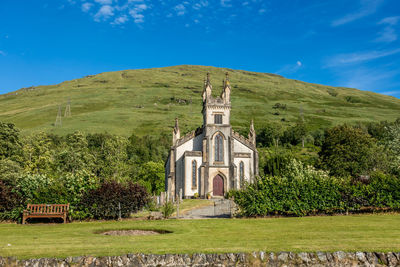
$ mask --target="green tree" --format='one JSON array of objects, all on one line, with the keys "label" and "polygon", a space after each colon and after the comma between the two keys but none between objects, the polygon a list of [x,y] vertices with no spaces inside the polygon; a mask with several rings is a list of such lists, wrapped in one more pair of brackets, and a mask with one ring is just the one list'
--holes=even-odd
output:
[{"label": "green tree", "polygon": [[389,153],[391,168],[394,173],[398,175],[400,175],[400,120],[397,121],[391,125],[386,127],[387,132],[386,137],[384,141],[384,143]]},{"label": "green tree", "polygon": [[368,174],[378,166],[379,154],[381,157],[381,149],[376,144],[376,140],[372,138],[369,134],[359,129],[346,125],[342,125],[325,130],[325,137],[319,154],[322,167],[330,171],[331,175],[344,177],[345,176],[356,176]]},{"label": "green tree", "polygon": [[156,162],[151,161],[144,163],[141,167],[138,174],[138,179],[148,190],[150,192],[156,195],[159,195],[163,190],[164,192],[165,184],[165,173],[164,164],[161,162]]},{"label": "green tree", "polygon": [[57,171],[61,173],[67,172],[70,173],[76,173],[83,170],[92,174],[94,169],[95,164],[94,157],[89,151],[88,144],[87,140],[84,134],[80,132],[76,132],[66,136],[66,140],[61,149],[57,153],[56,157],[57,163]]},{"label": "green tree", "polygon": [[14,124],[10,123],[6,123],[0,122],[0,160],[6,158],[19,162],[21,162],[22,150],[22,146],[19,135],[19,131],[15,126]]},{"label": "green tree", "polygon": [[16,162],[9,159],[4,159],[0,160],[0,180],[4,182],[5,184],[15,186],[19,177],[21,176],[23,170],[19,163]]},{"label": "green tree", "polygon": [[55,152],[52,140],[46,133],[42,132],[29,136],[27,136],[24,140],[23,152],[24,156],[25,169],[28,173],[37,174],[47,174],[51,173],[54,166],[54,154]]}]

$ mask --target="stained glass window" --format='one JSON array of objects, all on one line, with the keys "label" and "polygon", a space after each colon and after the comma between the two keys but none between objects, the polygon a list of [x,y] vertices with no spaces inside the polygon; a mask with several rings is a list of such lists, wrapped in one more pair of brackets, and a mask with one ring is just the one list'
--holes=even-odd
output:
[{"label": "stained glass window", "polygon": [[242,160],[239,165],[239,172],[240,184],[242,185],[244,182],[244,164]]},{"label": "stained glass window", "polygon": [[223,137],[219,133],[215,138],[215,161],[219,162],[223,162]]},{"label": "stained glass window", "polygon": [[192,162],[192,187],[196,187],[197,185],[197,163],[194,159]]}]

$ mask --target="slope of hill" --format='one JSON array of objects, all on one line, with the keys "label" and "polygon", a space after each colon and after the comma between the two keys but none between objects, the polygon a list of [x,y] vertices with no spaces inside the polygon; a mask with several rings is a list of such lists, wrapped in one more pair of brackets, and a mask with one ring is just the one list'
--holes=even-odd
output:
[{"label": "slope of hill", "polygon": [[[252,117],[256,127],[272,121],[282,121],[283,124],[290,125],[299,119],[299,114],[303,113],[305,121],[313,128],[346,122],[392,120],[400,116],[400,99],[375,93],[353,89],[332,87],[287,79],[277,75],[203,66],[182,65],[171,67],[111,72],[103,73],[65,82],[55,85],[26,88],[0,96],[0,121],[14,123],[26,134],[43,131],[59,134],[64,134],[79,130],[85,132],[105,132],[128,135],[134,132],[138,135],[168,133],[172,130],[175,116],[179,118],[183,133],[202,125],[201,105],[201,95],[205,74],[210,71],[214,95],[220,94],[225,72],[229,72],[232,89],[232,125],[237,130],[246,130]],[[62,117],[62,127],[54,126],[59,104],[62,105],[62,116],[68,100],[70,98],[72,117],[68,118]],[[272,108],[277,103],[286,104],[286,110]]]}]

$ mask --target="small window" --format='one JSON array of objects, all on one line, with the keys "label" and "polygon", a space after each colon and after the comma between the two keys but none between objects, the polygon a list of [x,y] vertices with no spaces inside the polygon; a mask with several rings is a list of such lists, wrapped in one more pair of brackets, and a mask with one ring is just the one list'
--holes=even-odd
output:
[{"label": "small window", "polygon": [[222,124],[222,114],[215,114],[214,117],[214,123],[217,124]]},{"label": "small window", "polygon": [[193,188],[197,187],[197,163],[194,159],[192,162],[192,186]]},{"label": "small window", "polygon": [[244,182],[244,164],[242,160],[239,165],[239,170],[240,182],[241,186]]}]

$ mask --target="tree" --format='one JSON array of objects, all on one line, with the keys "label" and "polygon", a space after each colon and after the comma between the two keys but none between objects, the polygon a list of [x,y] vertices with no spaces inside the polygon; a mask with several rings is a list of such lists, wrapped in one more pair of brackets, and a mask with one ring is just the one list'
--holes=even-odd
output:
[{"label": "tree", "polygon": [[386,137],[384,141],[384,143],[389,153],[389,157],[391,158],[390,162],[391,164],[391,168],[394,173],[398,175],[400,174],[400,120],[397,121],[391,125],[386,127],[387,132]]},{"label": "tree", "polygon": [[54,166],[54,148],[52,140],[46,133],[42,132],[36,134],[28,136],[24,139],[24,144],[23,149],[25,169],[28,173],[35,174],[47,174],[51,173]]},{"label": "tree", "polygon": [[94,156],[89,152],[88,145],[85,135],[80,132],[76,132],[66,136],[66,141],[61,150],[57,152],[56,159],[57,171],[62,173],[66,172],[71,173],[75,173],[81,171],[85,171],[91,173],[93,172],[95,163],[94,162]]},{"label": "tree", "polygon": [[345,176],[356,176],[369,174],[373,170],[379,165],[378,160],[382,153],[381,148],[376,145],[376,140],[372,138],[369,134],[359,129],[346,125],[342,125],[325,130],[325,137],[319,154],[322,167],[330,171],[331,175],[344,177]]},{"label": "tree", "polygon": [[138,180],[142,182],[148,190],[150,192],[156,195],[158,195],[164,190],[165,186],[165,171],[164,166],[162,162],[156,162],[151,161],[144,163],[141,167],[138,174]]},{"label": "tree", "polygon": [[21,161],[22,149],[22,145],[19,136],[19,131],[15,126],[14,124],[10,123],[6,123],[0,122],[0,160],[3,159],[8,158],[15,161],[19,162]]}]

